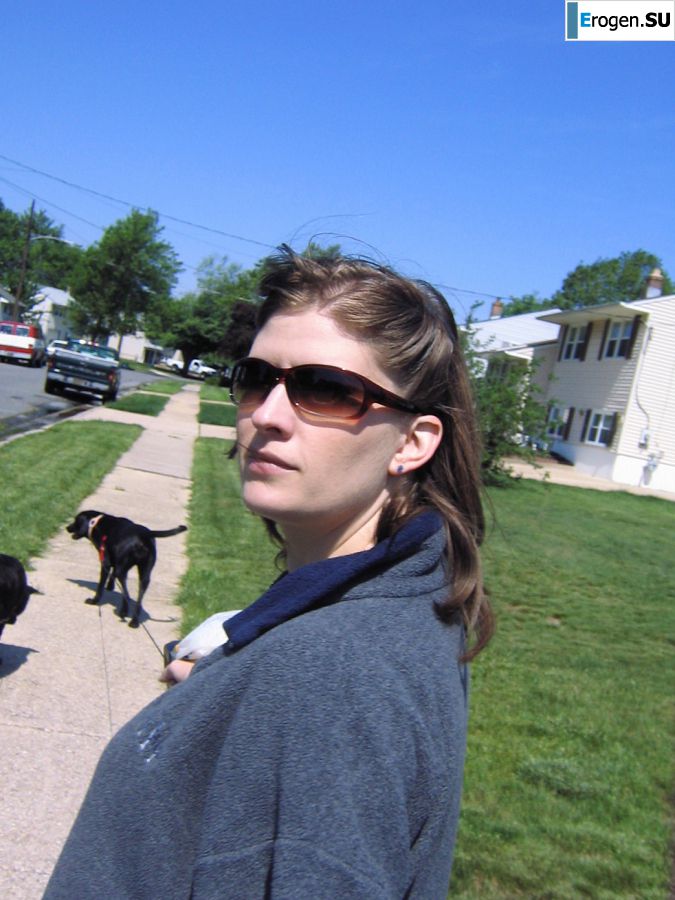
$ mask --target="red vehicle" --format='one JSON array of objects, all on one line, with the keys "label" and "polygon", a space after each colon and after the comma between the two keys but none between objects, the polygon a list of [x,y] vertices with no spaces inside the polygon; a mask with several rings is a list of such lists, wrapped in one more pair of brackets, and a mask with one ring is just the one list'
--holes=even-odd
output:
[{"label": "red vehicle", "polygon": [[0,359],[22,361],[31,366],[39,367],[44,364],[46,355],[44,338],[39,325],[30,324],[6,320],[8,321],[0,321]]}]

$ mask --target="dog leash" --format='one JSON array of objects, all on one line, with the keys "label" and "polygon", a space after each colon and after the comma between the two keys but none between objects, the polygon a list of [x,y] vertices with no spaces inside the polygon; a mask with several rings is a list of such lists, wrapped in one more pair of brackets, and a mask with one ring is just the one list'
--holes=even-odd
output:
[{"label": "dog leash", "polygon": [[158,645],[151,633],[143,621],[141,624],[146,633],[156,648],[163,660],[164,658],[164,652],[162,648]]}]

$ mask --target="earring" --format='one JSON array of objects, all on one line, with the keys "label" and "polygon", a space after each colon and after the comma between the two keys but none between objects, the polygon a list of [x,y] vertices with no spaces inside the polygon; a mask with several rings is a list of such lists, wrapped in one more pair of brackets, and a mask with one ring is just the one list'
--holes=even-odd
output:
[{"label": "earring", "polygon": [[404,467],[401,463],[397,468],[396,470],[397,474],[402,474],[404,471]]}]

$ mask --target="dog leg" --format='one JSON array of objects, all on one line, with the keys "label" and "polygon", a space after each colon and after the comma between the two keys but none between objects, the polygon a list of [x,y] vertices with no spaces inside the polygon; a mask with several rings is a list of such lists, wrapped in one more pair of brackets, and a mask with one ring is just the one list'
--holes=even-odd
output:
[{"label": "dog leg", "polygon": [[102,565],[101,568],[99,582],[94,597],[86,599],[84,603],[91,605],[96,605],[100,603],[103,593],[107,577],[110,571],[110,566],[106,565]]},{"label": "dog leg", "polygon": [[115,572],[114,567],[111,571],[106,588],[106,590],[111,591],[114,589],[115,576]]},{"label": "dog leg", "polygon": [[131,598],[127,589],[127,573],[126,572],[121,577],[117,579],[119,581],[122,592],[122,602],[117,614],[120,618],[120,621],[125,622],[126,618],[129,614],[129,608],[131,604]]},{"label": "dog leg", "polygon": [[152,565],[143,569],[139,565],[138,569],[139,579],[138,598],[136,604],[136,610],[135,615],[129,623],[130,627],[138,627],[142,610],[142,601],[150,582],[150,576],[152,568]]},{"label": "dog leg", "polygon": [[[119,613],[120,620],[124,622],[127,616],[130,615],[130,611],[132,603],[127,586],[127,573],[124,573],[124,575],[118,578],[122,593],[122,601]],[[133,620],[129,622],[130,627],[138,627],[138,622],[134,626]]]}]

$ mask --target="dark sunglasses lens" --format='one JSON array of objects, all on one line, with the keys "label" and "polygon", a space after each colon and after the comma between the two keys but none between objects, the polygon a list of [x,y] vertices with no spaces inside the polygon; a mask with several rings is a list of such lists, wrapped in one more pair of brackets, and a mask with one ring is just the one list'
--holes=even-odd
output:
[{"label": "dark sunglasses lens", "polygon": [[287,391],[292,402],[305,411],[319,416],[341,418],[357,418],[363,411],[365,388],[358,378],[349,374],[319,366],[302,366],[290,372],[286,380]]},{"label": "dark sunglasses lens", "polygon": [[263,401],[275,382],[275,376],[273,368],[262,361],[254,360],[246,360],[236,365],[233,371],[231,386],[231,396],[235,403],[245,407],[258,405]]}]

